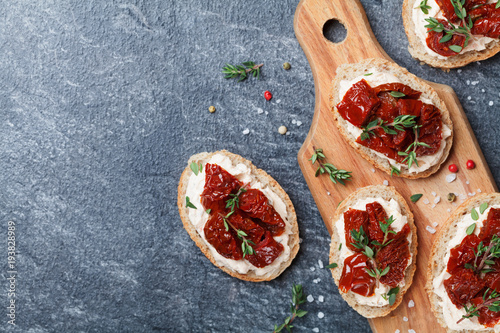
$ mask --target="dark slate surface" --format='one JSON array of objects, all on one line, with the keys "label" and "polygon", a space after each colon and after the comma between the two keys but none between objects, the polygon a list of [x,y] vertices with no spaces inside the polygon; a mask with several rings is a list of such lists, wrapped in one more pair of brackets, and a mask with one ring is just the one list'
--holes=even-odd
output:
[{"label": "dark slate surface", "polygon": [[[310,126],[314,104],[314,85],[309,65],[294,35],[292,23],[297,0],[247,1],[30,1],[5,1],[0,8],[0,170],[0,217],[4,238],[9,220],[17,222],[17,327],[6,324],[7,283],[3,284],[0,300],[3,313],[0,331],[43,332],[268,332],[287,315],[292,282],[300,283],[316,299],[304,307],[310,314],[296,322],[296,332],[309,332],[316,327],[321,332],[369,332],[369,324],[342,301],[327,270],[318,268],[318,258],[327,263],[329,238],[295,158]],[[239,281],[218,270],[200,252],[182,227],[175,204],[178,178],[190,154],[224,148],[244,156],[270,173],[287,190],[296,207],[303,243],[297,258],[283,275],[272,282],[257,284]],[[454,86],[496,179],[500,179],[498,137],[499,57],[447,73],[421,65],[409,56],[400,13],[401,0],[363,0],[365,8],[379,42],[393,59],[421,77]],[[235,63],[251,59],[265,64],[262,79],[239,83],[224,80],[219,71],[225,62]],[[276,131],[281,124],[290,127],[290,136],[281,136]],[[2,277],[7,278],[6,253],[2,255]],[[275,94],[271,103],[263,99],[265,89]],[[284,60],[292,63],[292,70],[284,71],[281,67]],[[215,104],[217,112],[211,115],[206,108]]]}]

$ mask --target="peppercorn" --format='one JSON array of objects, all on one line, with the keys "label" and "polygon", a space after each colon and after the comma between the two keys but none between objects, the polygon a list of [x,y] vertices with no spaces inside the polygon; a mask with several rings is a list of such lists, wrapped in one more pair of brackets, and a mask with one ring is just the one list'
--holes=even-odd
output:
[{"label": "peppercorn", "polygon": [[450,202],[451,202],[455,201],[456,197],[457,196],[453,193],[448,193],[447,197],[447,201]]},{"label": "peppercorn", "polygon": [[213,106],[210,106],[208,109],[210,113],[214,113],[216,110],[217,109]]},{"label": "peppercorn", "polygon": [[457,173],[458,172],[458,168],[456,164],[451,164],[449,167],[449,171],[453,173]]},{"label": "peppercorn", "polygon": [[466,163],[466,168],[469,169],[473,169],[475,168],[475,164],[474,161],[470,160],[469,159]]},{"label": "peppercorn", "polygon": [[287,133],[287,127],[285,126],[280,126],[278,130],[279,133],[283,135]]},{"label": "peppercorn", "polygon": [[290,63],[286,62],[283,64],[283,68],[286,70],[289,70],[291,67]]},{"label": "peppercorn", "polygon": [[265,99],[268,101],[270,101],[271,100],[273,96],[272,95],[269,91],[265,91],[264,94]]}]

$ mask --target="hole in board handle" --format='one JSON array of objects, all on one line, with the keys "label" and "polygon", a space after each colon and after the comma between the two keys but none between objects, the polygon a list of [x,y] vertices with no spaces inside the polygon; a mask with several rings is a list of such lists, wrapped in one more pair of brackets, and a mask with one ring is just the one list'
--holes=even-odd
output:
[{"label": "hole in board handle", "polygon": [[330,19],[324,24],[323,29],[323,34],[325,38],[334,43],[339,43],[345,40],[347,33],[347,31],[345,27],[341,22],[336,19]]}]

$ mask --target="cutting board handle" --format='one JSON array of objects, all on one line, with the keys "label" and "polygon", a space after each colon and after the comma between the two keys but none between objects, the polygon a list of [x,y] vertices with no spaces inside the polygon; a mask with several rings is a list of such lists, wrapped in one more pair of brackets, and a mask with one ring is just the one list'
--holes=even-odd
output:
[{"label": "cutting board handle", "polygon": [[[320,70],[330,72],[332,79],[339,64],[358,62],[367,58],[379,57],[391,60],[376,40],[362,6],[358,0],[301,0],[297,8],[294,19],[294,27],[296,35],[311,65],[313,75]],[[328,40],[323,34],[324,23],[334,18],[343,24],[347,31],[346,39],[339,43],[334,43]]]}]

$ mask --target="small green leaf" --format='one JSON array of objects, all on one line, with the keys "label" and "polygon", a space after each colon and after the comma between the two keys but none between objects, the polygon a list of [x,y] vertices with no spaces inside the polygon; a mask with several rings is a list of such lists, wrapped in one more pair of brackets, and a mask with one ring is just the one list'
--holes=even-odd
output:
[{"label": "small green leaf", "polygon": [[481,204],[480,207],[480,213],[483,214],[486,210],[488,208],[488,204],[489,203],[485,202]]},{"label": "small green leaf", "polygon": [[374,253],[372,249],[370,247],[366,246],[365,249],[365,251],[364,252],[367,257],[372,258],[373,258]]},{"label": "small green leaf", "polygon": [[396,294],[391,294],[389,297],[389,304],[390,306],[394,305],[396,298]]},{"label": "small green leaf", "polygon": [[326,268],[330,269],[338,267],[337,263],[332,263],[328,265],[324,268]]},{"label": "small green leaf", "polygon": [[457,45],[453,45],[449,46],[450,50],[455,51],[453,52],[459,53],[461,52],[463,48],[461,46]]},{"label": "small green leaf", "polygon": [[407,96],[404,93],[396,91],[391,91],[390,94],[393,97],[397,98],[401,98]]},{"label": "small green leaf", "polygon": [[342,247],[342,243],[340,243],[339,246],[338,250],[340,251]]},{"label": "small green leaf", "polygon": [[196,176],[198,175],[199,171],[199,167],[197,163],[193,162],[192,162],[190,166],[191,169]]},{"label": "small green leaf", "polygon": [[424,195],[422,194],[415,194],[411,196],[410,199],[413,203],[415,203]]},{"label": "small green leaf", "polygon": [[205,212],[208,214],[212,213],[211,212],[211,209],[207,209]]},{"label": "small green leaf", "polygon": [[474,223],[470,225],[466,230],[467,235],[471,235],[474,231],[476,227],[476,223]]},{"label": "small green leaf", "polygon": [[190,200],[188,196],[186,196],[186,205],[188,208],[197,209],[197,208],[194,204],[190,202]]},{"label": "small green leaf", "polygon": [[475,208],[472,208],[471,212],[471,216],[474,221],[477,221],[479,219],[479,215]]},{"label": "small green leaf", "polygon": [[364,76],[369,76],[373,74],[374,73],[368,73],[364,74]]}]

